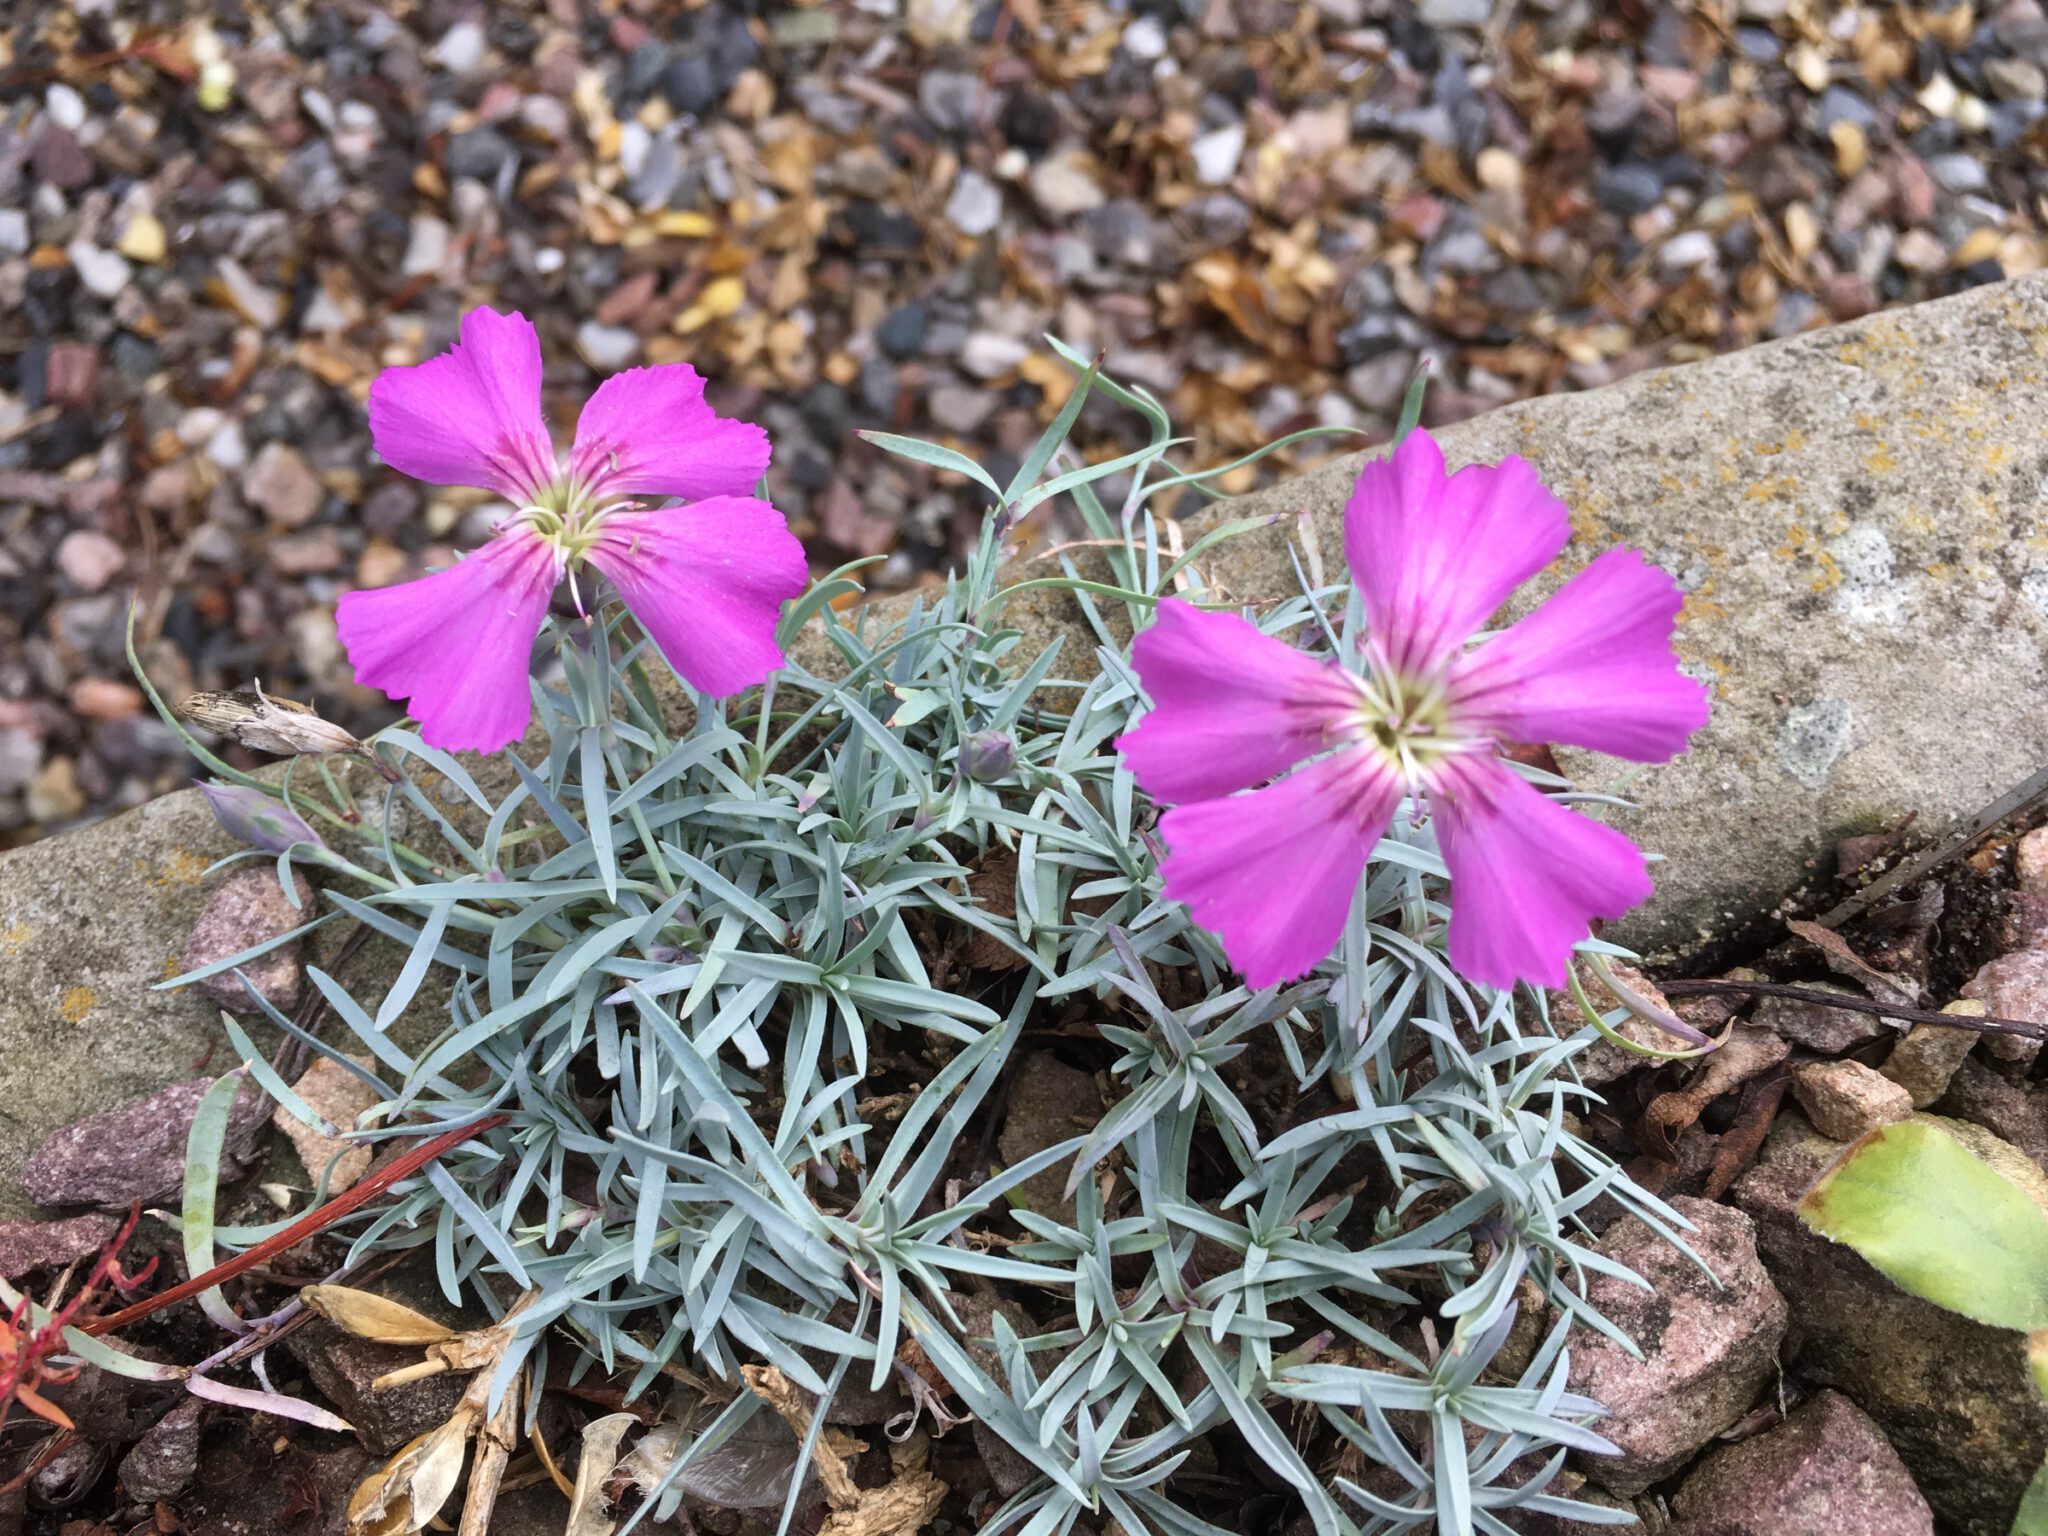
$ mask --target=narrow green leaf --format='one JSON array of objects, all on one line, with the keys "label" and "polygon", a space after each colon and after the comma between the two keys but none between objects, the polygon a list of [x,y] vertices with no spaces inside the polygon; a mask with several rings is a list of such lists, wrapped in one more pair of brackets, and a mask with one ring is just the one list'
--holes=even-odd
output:
[{"label": "narrow green leaf", "polygon": [[584,727],[580,742],[580,773],[588,835],[608,899],[616,902],[619,878],[615,855],[601,727]]},{"label": "narrow green leaf", "polygon": [[[217,1193],[224,1147],[233,1104],[245,1075],[239,1067],[216,1080],[203,1094],[189,1129],[181,1217],[181,1233],[188,1274],[197,1277],[215,1266],[214,1231]],[[204,1290],[197,1299],[206,1317],[236,1334],[244,1328],[217,1285]]]},{"label": "narrow green leaf", "polygon": [[917,439],[889,433],[863,430],[856,431],[854,435],[886,451],[914,462],[964,475],[985,488],[999,501],[1003,491],[979,464],[954,450]]},{"label": "narrow green leaf", "polygon": [[1032,490],[1019,502],[1019,515],[1062,493],[1093,482],[1125,469],[1156,459],[1167,449],[1189,441],[1184,438],[1171,438],[1100,463],[1087,465],[1058,475]]},{"label": "narrow green leaf", "polygon": [[1060,411],[1023,460],[1001,498],[1004,506],[1010,506],[1034,484],[1068,437],[1088,396],[1093,392],[1099,377],[1101,359],[1099,355],[1084,371],[1071,390]]},{"label": "narrow green leaf", "polygon": [[1419,423],[1426,392],[1432,373],[1432,366],[1426,355],[1419,363],[1406,391],[1392,442],[1397,446]]}]

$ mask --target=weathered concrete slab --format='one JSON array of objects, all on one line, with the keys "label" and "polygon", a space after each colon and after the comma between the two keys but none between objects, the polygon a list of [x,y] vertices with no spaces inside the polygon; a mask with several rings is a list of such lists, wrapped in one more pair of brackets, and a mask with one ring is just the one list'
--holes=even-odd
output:
[{"label": "weathered concrete slab", "polygon": [[[1637,543],[1678,574],[1690,593],[1679,640],[1686,663],[1716,688],[1716,716],[1687,759],[1631,783],[1641,809],[1617,819],[1667,858],[1657,900],[1619,934],[1642,945],[1685,943],[1767,913],[1839,836],[1917,809],[1924,832],[1971,813],[2048,758],[2048,440],[2048,276],[2036,277],[1583,394],[1528,401],[1444,432],[1454,463],[1523,453],[1573,506],[1582,540],[1570,558],[1579,562],[1615,542]],[[199,872],[232,847],[190,791],[79,832],[0,856],[0,1219],[22,1211],[17,1172],[29,1149],[54,1126],[196,1072],[218,1035],[208,1008],[193,995],[149,991],[170,969],[206,896]],[[1231,544],[1203,565],[1212,582],[1248,601],[1292,588],[1285,535],[1313,536],[1332,571],[1341,565],[1340,513],[1357,461],[1351,458],[1226,510],[1309,515]],[[1034,592],[1008,615],[1046,632],[1070,622],[1065,599]],[[1621,766],[1576,755],[1567,764],[1591,784],[1614,784]]]}]

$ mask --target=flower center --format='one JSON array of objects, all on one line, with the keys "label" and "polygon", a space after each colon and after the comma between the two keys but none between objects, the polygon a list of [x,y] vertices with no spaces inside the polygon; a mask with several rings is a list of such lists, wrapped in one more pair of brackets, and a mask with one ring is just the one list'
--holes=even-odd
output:
[{"label": "flower center", "polygon": [[1351,674],[1358,696],[1355,712],[1342,734],[1353,744],[1374,746],[1392,761],[1412,793],[1427,788],[1434,768],[1446,757],[1487,748],[1488,738],[1461,730],[1450,705],[1446,677],[1414,677],[1388,667],[1369,665],[1363,674]]},{"label": "flower center", "polygon": [[524,524],[555,547],[567,572],[573,575],[602,536],[602,525],[609,514],[639,505],[629,497],[603,501],[600,485],[594,485],[563,468],[553,479],[533,490],[532,499],[513,514],[506,525]]}]

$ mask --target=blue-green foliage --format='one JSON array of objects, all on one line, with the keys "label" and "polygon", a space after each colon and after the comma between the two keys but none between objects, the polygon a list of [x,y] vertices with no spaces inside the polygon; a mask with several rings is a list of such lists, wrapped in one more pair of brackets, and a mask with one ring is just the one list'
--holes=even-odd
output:
[{"label": "blue-green foliage", "polygon": [[[429,1248],[445,1288],[499,1309],[539,1288],[498,1384],[551,1350],[661,1392],[672,1362],[738,1392],[696,1409],[655,1511],[758,1409],[736,1367],[762,1361],[816,1395],[887,1381],[912,1338],[964,1407],[1038,1473],[983,1529],[1043,1535],[1114,1518],[1128,1534],[1215,1532],[1174,1475],[1200,1438],[1224,1425],[1298,1493],[1316,1532],[1501,1531],[1504,1506],[1613,1519],[1542,1493],[1569,1447],[1599,1451],[1594,1404],[1564,1392],[1570,1328],[1605,1325],[1582,1296],[1596,1269],[1578,1214],[1603,1195],[1668,1230],[1681,1223],[1567,1127],[1576,1084],[1541,1003],[1463,986],[1442,961],[1445,879],[1427,831],[1400,821],[1372,865],[1343,951],[1319,979],[1251,995],[1180,907],[1161,898],[1148,807],[1112,747],[1140,705],[1125,646],[1159,592],[1200,593],[1201,556],[1228,528],[1173,557],[1146,507],[1156,491],[1207,480],[1171,470],[1164,412],[1086,369],[1060,419],[1005,489],[969,569],[895,619],[831,606],[856,590],[843,573],[814,589],[785,627],[821,624],[834,664],[815,673],[793,664],[755,698],[708,701],[673,735],[647,677],[661,662],[618,621],[552,633],[559,680],[534,687],[549,750],[499,798],[402,730],[378,741],[419,780],[392,789],[317,921],[356,918],[410,947],[411,961],[385,996],[357,998],[326,973],[312,976],[352,1038],[315,1044],[329,1058],[373,1054],[386,1134],[412,1136],[502,1110],[510,1122],[458,1149],[353,1229],[356,1252]],[[1093,1130],[1010,1167],[992,1166],[987,1124],[1026,1030],[1081,1003],[1117,1100]],[[1000,545],[1014,519],[1053,494],[1071,495],[1090,531],[1089,569],[1006,587]],[[1051,585],[1071,593],[1099,645],[1093,659],[1025,650],[1004,617],[1016,592]],[[1089,396],[1139,411],[1153,427],[1149,449],[1086,469],[1061,450]],[[1356,622],[1339,590],[1315,588],[1262,612],[1265,628],[1298,637]],[[415,1053],[389,1034],[435,972],[451,984],[445,1028]],[[1561,1311],[1509,1372],[1497,1360],[1528,1282]],[[1063,1170],[1072,1201],[1032,1210],[1019,1190],[1045,1169]],[[961,1313],[967,1292],[1003,1300],[976,1330]],[[959,960],[976,936],[1010,957],[1002,967]],[[1132,484],[1118,511],[1095,494],[1111,472]],[[988,898],[989,870],[1014,871],[1014,887]]]}]

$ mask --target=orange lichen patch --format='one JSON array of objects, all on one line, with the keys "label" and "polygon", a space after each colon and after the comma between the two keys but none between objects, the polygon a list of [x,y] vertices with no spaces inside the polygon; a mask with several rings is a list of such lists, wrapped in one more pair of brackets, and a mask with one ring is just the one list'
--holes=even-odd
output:
[{"label": "orange lichen patch", "polygon": [[60,1016],[66,1023],[79,1024],[88,1016],[97,1002],[96,995],[90,987],[79,985],[66,989],[59,1001],[58,1010]]},{"label": "orange lichen patch", "polygon": [[134,871],[137,878],[147,880],[157,887],[194,884],[202,879],[209,865],[207,861],[185,849],[175,848],[163,854],[157,862],[157,867],[152,871],[148,860],[135,860]]},{"label": "orange lichen patch", "polygon": [[25,923],[17,921],[4,934],[0,934],[0,949],[9,956],[19,955],[34,938],[34,930]]},{"label": "orange lichen patch", "polygon": [[1762,501],[1777,499],[1798,500],[1802,491],[1801,480],[1797,476],[1783,475],[1763,478],[1749,486],[1743,493],[1745,500]]},{"label": "orange lichen patch", "polygon": [[1752,446],[1750,451],[1758,456],[1774,456],[1782,453],[1799,451],[1805,447],[1807,440],[1805,434],[1796,428],[1785,434],[1781,440],[1771,441],[1759,441]]},{"label": "orange lichen patch", "polygon": [[1868,471],[1875,474],[1888,474],[1897,468],[1898,464],[1887,445],[1880,443],[1863,457],[1863,464]]},{"label": "orange lichen patch", "polygon": [[1922,568],[1928,576],[1938,581],[1945,581],[1955,568],[1952,564],[1945,562],[1934,562]]},{"label": "orange lichen patch", "polygon": [[1707,595],[1707,588],[1685,595],[1681,606],[1679,622],[1684,625],[1696,625],[1707,622],[1728,619],[1729,611],[1726,607]]},{"label": "orange lichen patch", "polygon": [[1843,579],[1838,563],[1830,553],[1820,545],[1814,534],[1802,525],[1794,524],[1789,527],[1784,541],[1771,551],[1775,557],[1791,560],[1805,559],[1814,562],[1818,573],[1811,585],[1811,591],[1822,592],[1840,585]]},{"label": "orange lichen patch", "polygon": [[1569,510],[1574,539],[1597,542],[1606,539],[1604,516],[1609,507],[1609,498],[1592,492],[1582,482],[1571,495],[1565,498]]},{"label": "orange lichen patch", "polygon": [[2008,443],[1994,443],[1986,450],[1985,461],[1986,470],[1991,473],[2000,473],[2012,460],[2012,449]]}]

